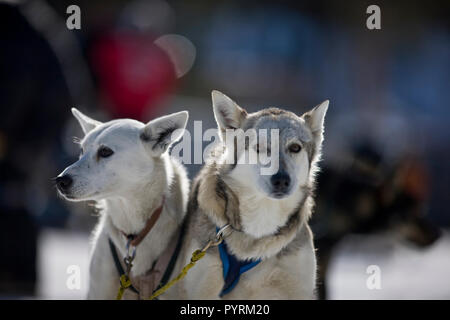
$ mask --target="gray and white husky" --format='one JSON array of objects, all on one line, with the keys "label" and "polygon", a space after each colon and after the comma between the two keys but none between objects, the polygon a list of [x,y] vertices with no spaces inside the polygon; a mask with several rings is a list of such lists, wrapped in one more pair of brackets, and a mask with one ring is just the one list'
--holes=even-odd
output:
[{"label": "gray and white husky", "polygon": [[[224,238],[228,253],[239,261],[261,261],[256,266],[242,274],[232,290],[224,294],[225,275],[221,250],[217,247],[211,247],[203,258],[189,272],[182,282],[166,292],[164,298],[193,299],[308,299],[315,299],[316,261],[312,234],[307,222],[312,213],[314,181],[323,141],[324,119],[329,102],[324,102],[300,116],[278,108],[270,108],[253,113],[249,113],[219,91],[212,91],[212,100],[214,113],[223,145],[212,156],[192,184],[187,216],[186,235],[176,270],[180,271],[183,265],[189,262],[192,252],[202,247],[216,235],[217,229],[230,224],[232,232]],[[229,133],[238,129],[247,130],[275,129],[278,134],[278,140],[250,138],[241,149],[228,150],[236,142],[227,141]],[[261,169],[267,166],[259,161],[249,163],[241,161],[262,152],[275,154],[278,162],[278,170],[272,174],[261,175]],[[225,160],[231,158],[229,153],[233,153],[231,157],[238,161],[232,163]]]},{"label": "gray and white husky", "polygon": [[[181,137],[187,123],[188,115],[186,111],[176,113],[155,119],[146,124],[134,120],[126,119],[115,120],[103,123],[92,119],[75,109],[71,109],[86,135],[80,142],[81,152],[79,160],[64,170],[55,180],[59,193],[69,201],[79,201],[94,200],[101,209],[101,215],[97,226],[93,234],[93,248],[90,264],[90,275],[88,299],[115,299],[119,286],[119,274],[113,257],[109,239],[116,249],[119,260],[126,255],[128,239],[125,235],[140,234],[155,211],[159,209],[159,217],[151,230],[139,243],[131,272],[132,278],[143,276],[152,266],[166,248],[184,219],[189,189],[189,183],[184,167],[168,155],[167,149],[175,141]],[[123,298],[137,298],[138,295],[127,289]]]}]

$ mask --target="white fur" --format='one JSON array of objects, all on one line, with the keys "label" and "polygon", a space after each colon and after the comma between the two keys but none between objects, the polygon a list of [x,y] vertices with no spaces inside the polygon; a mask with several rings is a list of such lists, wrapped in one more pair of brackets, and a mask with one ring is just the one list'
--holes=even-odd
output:
[{"label": "white fur", "polygon": [[253,178],[251,174],[252,170],[244,170],[244,165],[237,165],[235,169],[231,172],[230,177],[225,180],[233,190],[237,190],[240,199],[239,206],[241,221],[244,231],[250,235],[257,238],[275,233],[278,229],[286,223],[289,216],[296,208],[298,201],[302,196],[302,190],[299,188],[288,197],[283,199],[275,199],[268,196],[255,187]]},{"label": "white fur", "polygon": [[[300,199],[304,196],[301,187],[309,184],[309,163],[306,151],[302,150],[292,161],[293,182],[292,192],[287,197],[280,199],[276,199],[268,196],[267,186],[270,176],[266,177],[260,175],[260,165],[240,164],[238,163],[228,176],[224,178],[225,182],[239,195],[240,203],[239,209],[241,214],[241,222],[246,233],[257,238],[275,233],[279,227],[285,225],[289,216],[296,208]],[[245,152],[241,157],[248,156],[248,152]]]}]

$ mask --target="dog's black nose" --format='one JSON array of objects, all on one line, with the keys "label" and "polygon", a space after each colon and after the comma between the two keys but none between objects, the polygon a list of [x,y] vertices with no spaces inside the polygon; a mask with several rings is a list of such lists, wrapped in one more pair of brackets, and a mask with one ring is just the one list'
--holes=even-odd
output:
[{"label": "dog's black nose", "polygon": [[70,175],[64,175],[62,176],[58,176],[56,179],[56,184],[59,190],[63,192],[67,191],[69,189],[73,182],[73,180]]},{"label": "dog's black nose", "polygon": [[278,172],[278,173],[272,176],[271,178],[271,182],[274,192],[279,193],[285,193],[288,191],[290,184],[291,180],[288,174],[284,172]]}]

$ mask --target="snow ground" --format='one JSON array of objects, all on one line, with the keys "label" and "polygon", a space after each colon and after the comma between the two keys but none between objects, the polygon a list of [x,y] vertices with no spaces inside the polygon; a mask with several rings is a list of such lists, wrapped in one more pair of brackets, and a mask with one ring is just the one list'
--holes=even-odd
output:
[{"label": "snow ground", "polygon": [[[329,282],[330,298],[335,299],[450,299],[450,278],[448,274],[450,270],[450,233],[445,232],[439,240],[427,249],[421,249],[399,241],[388,235],[382,234],[362,237],[353,235],[344,240],[340,245],[330,267]],[[369,265],[377,265],[380,269],[381,289],[368,289],[366,282],[371,275],[366,272]]]},{"label": "snow ground", "polygon": [[[360,237],[356,236],[350,236],[338,246],[331,265],[328,283],[330,299],[450,299],[450,278],[447,274],[450,270],[450,233],[446,232],[433,246],[426,250],[419,250],[396,240],[392,236],[384,234]],[[39,241],[39,270],[38,299],[84,299],[87,293],[89,253],[89,234],[48,229],[42,232]],[[368,289],[366,283],[368,276],[366,270],[369,265],[377,265],[380,269],[381,289]],[[80,287],[70,289],[70,283],[73,283],[74,269],[68,271],[69,266],[78,266],[80,273]]]},{"label": "snow ground", "polygon": [[[38,299],[85,299],[88,288],[89,252],[89,234],[76,232],[69,232],[65,230],[46,229],[42,231],[39,239],[38,266],[38,284],[37,291]],[[71,284],[76,284],[76,282],[71,282],[71,276],[75,275],[75,269],[69,266],[79,266],[80,284],[79,288],[67,285],[68,280]]]}]

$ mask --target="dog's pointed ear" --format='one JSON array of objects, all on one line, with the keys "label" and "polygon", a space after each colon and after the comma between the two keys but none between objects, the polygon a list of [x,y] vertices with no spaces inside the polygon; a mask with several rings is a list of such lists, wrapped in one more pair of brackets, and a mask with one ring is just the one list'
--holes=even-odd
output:
[{"label": "dog's pointed ear", "polygon": [[246,110],[240,107],[231,99],[227,96],[216,90],[212,90],[212,97],[213,109],[215,118],[218,125],[219,131],[222,137],[223,138],[227,129],[235,129],[240,128],[247,115]]},{"label": "dog's pointed ear", "polygon": [[148,147],[154,155],[158,156],[165,152],[171,144],[175,142],[182,137],[188,118],[188,111],[182,111],[155,119],[147,123],[141,130],[140,137],[144,144],[148,146]]},{"label": "dog's pointed ear", "polygon": [[324,125],[324,120],[329,104],[329,100],[326,100],[309,111],[302,115],[302,117],[305,121],[311,130],[311,131],[315,136],[317,135],[321,136],[323,135]]},{"label": "dog's pointed ear", "polygon": [[71,109],[73,115],[78,121],[84,133],[85,134],[89,133],[92,130],[99,125],[103,124],[102,123],[87,116],[75,108]]}]

